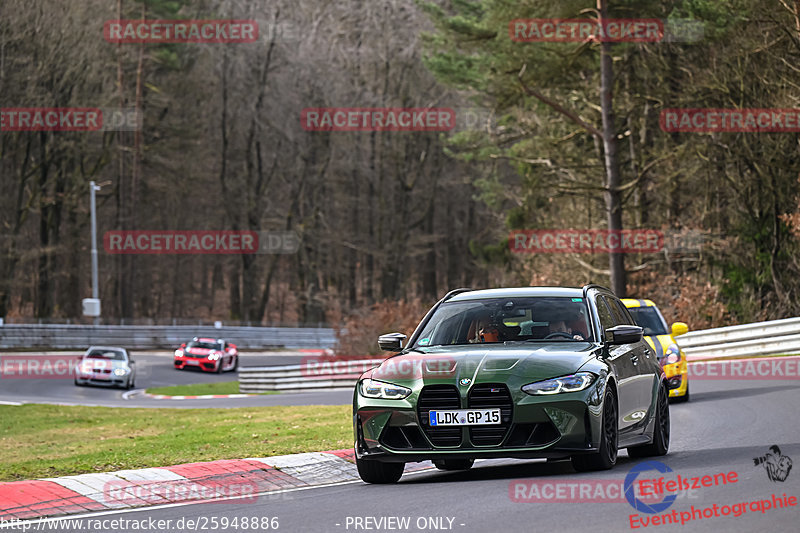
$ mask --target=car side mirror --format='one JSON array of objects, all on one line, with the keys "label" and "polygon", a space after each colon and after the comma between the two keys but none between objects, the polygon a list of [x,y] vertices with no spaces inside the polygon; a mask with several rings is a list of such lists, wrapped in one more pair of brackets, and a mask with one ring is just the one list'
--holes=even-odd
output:
[{"label": "car side mirror", "polygon": [[407,335],[400,333],[392,333],[388,334],[382,335],[378,338],[378,343],[381,350],[388,351],[399,351],[402,349],[404,341],[407,339]]},{"label": "car side mirror", "polygon": [[683,322],[674,322],[671,327],[671,335],[676,336],[683,335],[689,331],[688,325]]},{"label": "car side mirror", "polygon": [[182,343],[181,346],[181,348],[185,348],[186,347],[186,343]]},{"label": "car side mirror", "polygon": [[605,334],[606,340],[609,345],[619,345],[635,343],[643,339],[643,328],[639,326],[629,325],[619,325],[605,330]]}]

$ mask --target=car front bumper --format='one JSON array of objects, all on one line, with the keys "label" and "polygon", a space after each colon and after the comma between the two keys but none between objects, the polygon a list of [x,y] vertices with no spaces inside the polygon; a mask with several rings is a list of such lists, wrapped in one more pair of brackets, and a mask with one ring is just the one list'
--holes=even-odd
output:
[{"label": "car front bumper", "polygon": [[123,386],[128,383],[129,376],[127,374],[123,376],[114,376],[110,379],[104,379],[91,376],[84,376],[78,375],[75,379],[78,384],[87,384],[99,386],[116,387]]},{"label": "car front bumper", "polygon": [[675,363],[664,366],[664,371],[669,389],[669,397],[682,397],[686,395],[688,388],[688,365],[684,354],[681,354],[681,360]]},{"label": "car front bumper", "polygon": [[[432,428],[425,423],[427,410],[417,406],[417,393],[406,400],[382,400],[368,399],[356,394],[354,409],[355,452],[359,459],[373,459],[385,462],[413,462],[433,459],[510,457],[515,458],[563,458],[577,454],[597,452],[600,438],[604,384],[597,383],[583,391],[552,396],[531,396],[524,393],[515,394],[510,405],[503,408],[503,423],[496,426],[466,426],[442,428]],[[469,405],[458,408],[483,408],[487,407]]]},{"label": "car front bumper", "polygon": [[175,368],[182,370],[186,368],[196,368],[208,372],[212,372],[216,371],[219,360],[213,361],[204,357],[200,358],[174,356],[174,364]]}]

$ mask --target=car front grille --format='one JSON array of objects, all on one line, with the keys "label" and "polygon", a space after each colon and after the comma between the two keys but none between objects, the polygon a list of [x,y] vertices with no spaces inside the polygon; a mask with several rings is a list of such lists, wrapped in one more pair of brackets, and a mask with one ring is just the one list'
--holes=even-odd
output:
[{"label": "car front grille", "polygon": [[446,385],[430,385],[424,387],[420,393],[417,404],[419,417],[424,433],[435,446],[448,447],[456,447],[461,445],[462,439],[462,429],[458,427],[432,427],[428,424],[430,410],[461,409],[459,391],[454,386]]},{"label": "car front grille", "polygon": [[470,439],[473,445],[480,446],[495,446],[501,443],[507,432],[512,420],[513,404],[511,395],[506,385],[502,384],[476,384],[469,393],[468,402],[468,408],[501,408],[501,423],[497,425],[477,426],[470,426],[469,431]]}]

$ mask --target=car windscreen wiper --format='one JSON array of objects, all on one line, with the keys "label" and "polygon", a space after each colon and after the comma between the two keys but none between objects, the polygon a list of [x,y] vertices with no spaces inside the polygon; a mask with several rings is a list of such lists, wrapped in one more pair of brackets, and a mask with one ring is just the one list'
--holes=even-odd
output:
[{"label": "car windscreen wiper", "polygon": [[500,344],[498,343],[472,343],[467,342],[463,343],[459,343],[437,344],[431,344],[424,346],[427,348],[434,347],[438,347],[461,346],[470,346],[478,344]]},{"label": "car windscreen wiper", "polygon": [[410,347],[412,348],[407,348],[402,352],[405,353],[412,351],[419,352],[417,353],[427,354],[427,352],[426,352],[421,349],[417,347]]}]

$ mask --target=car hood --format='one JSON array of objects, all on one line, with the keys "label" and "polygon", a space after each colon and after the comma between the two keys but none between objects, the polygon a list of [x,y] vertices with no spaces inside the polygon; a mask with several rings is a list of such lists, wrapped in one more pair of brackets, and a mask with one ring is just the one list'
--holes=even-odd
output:
[{"label": "car hood", "polygon": [[127,361],[119,360],[102,359],[92,358],[83,358],[79,364],[80,366],[84,366],[88,365],[92,368],[114,370],[118,368],[128,369],[129,367]]},{"label": "car hood", "polygon": [[196,348],[184,348],[183,350],[185,354],[190,355],[201,356],[205,356],[213,352],[218,351],[210,349],[202,348]]},{"label": "car hood", "polygon": [[458,383],[463,379],[476,383],[480,382],[537,381],[574,373],[595,356],[596,345],[588,342],[561,342],[544,344],[480,345],[438,346],[391,357],[365,375],[374,379],[401,384],[413,384],[420,381],[424,384]]}]

